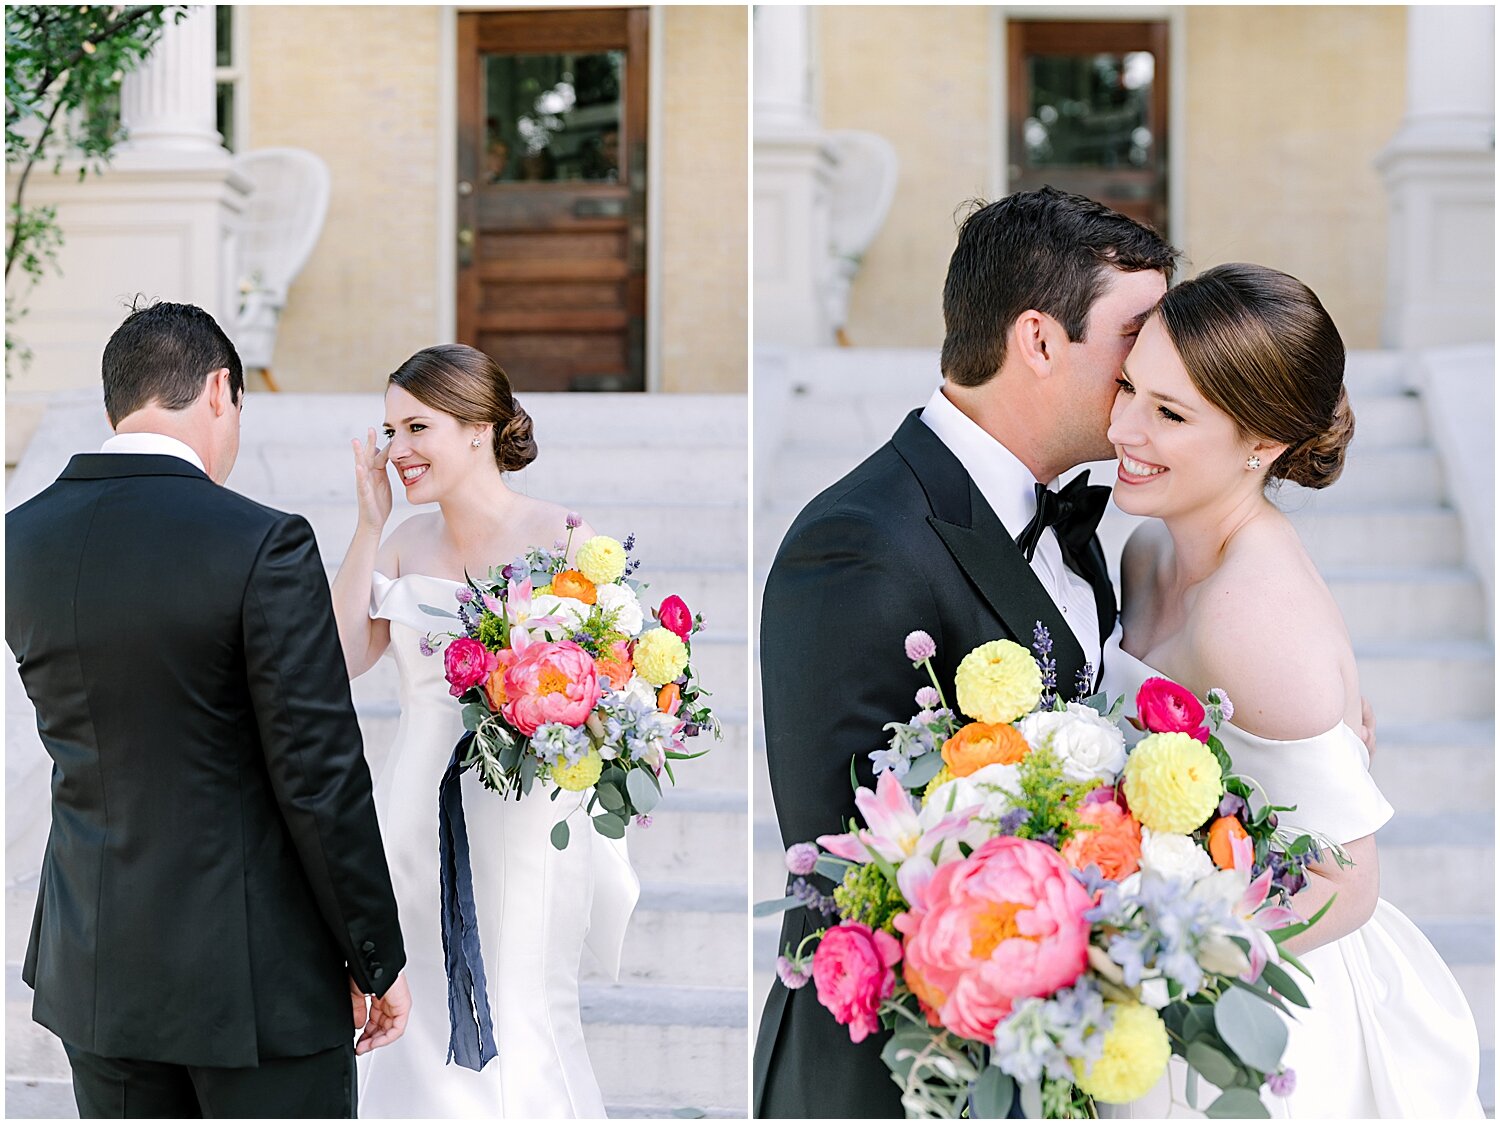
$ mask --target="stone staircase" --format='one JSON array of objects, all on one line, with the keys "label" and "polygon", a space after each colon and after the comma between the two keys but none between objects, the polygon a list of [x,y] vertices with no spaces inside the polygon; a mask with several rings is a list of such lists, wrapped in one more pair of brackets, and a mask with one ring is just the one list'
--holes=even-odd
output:
[{"label": "stone staircase", "polygon": [[[525,395],[543,451],[537,462],[513,479],[513,487],[575,508],[599,531],[621,538],[633,531],[653,602],[675,591],[704,615],[708,630],[695,643],[695,657],[726,731],[709,756],[681,766],[649,829],[632,831],[630,842],[643,893],[629,928],[620,980],[610,983],[586,961],[582,1001],[588,1046],[611,1117],[745,1116],[748,1096],[746,869],[748,826],[747,506],[746,399],[741,396]],[[260,501],[309,517],[332,578],[349,540],[355,520],[349,440],[383,418],[378,395],[251,395],[244,413],[242,450],[229,486]],[[47,765],[12,661],[8,661],[7,755],[6,1040],[7,1116],[75,1116],[66,1060],[56,1038],[30,1021],[30,991],[19,980],[46,826]],[[51,482],[75,450],[95,449],[106,436],[95,392],[54,400],[7,488],[6,506],[13,507]],[[382,765],[397,728],[395,668],[389,655],[353,685],[372,770]],[[417,511],[398,498],[391,525]]]},{"label": "stone staircase", "polygon": [[[1455,971],[1478,1023],[1482,1047],[1481,1099],[1493,1116],[1495,997],[1494,932],[1494,658],[1481,582],[1464,560],[1462,527],[1448,500],[1440,457],[1431,445],[1422,401],[1408,389],[1399,355],[1365,352],[1351,354],[1346,378],[1358,426],[1344,477],[1322,493],[1286,485],[1277,500],[1290,514],[1343,610],[1356,648],[1363,689],[1375,708],[1379,738],[1372,772],[1398,814],[1379,834],[1383,896],[1417,922]],[[920,406],[940,379],[936,354],[924,351],[832,350],[760,352],[756,359],[756,494],[754,558],[757,610],[768,569],[791,521],[804,504],[885,441],[910,409]],[[756,741],[753,890],[756,901],[782,896],[785,874],[761,741]],[[773,977],[779,918],[755,921],[753,959],[757,1019]],[[1107,555],[1114,561],[1137,520],[1111,507],[1100,530]],[[1112,482],[1113,462],[1094,466],[1093,481]]]}]

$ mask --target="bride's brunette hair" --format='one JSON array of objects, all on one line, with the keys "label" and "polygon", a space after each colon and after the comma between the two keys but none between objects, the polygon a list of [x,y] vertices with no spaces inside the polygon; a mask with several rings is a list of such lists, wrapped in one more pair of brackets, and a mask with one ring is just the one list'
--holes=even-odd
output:
[{"label": "bride's brunette hair", "polygon": [[1269,469],[1269,479],[1285,479],[1313,489],[1326,487],[1339,478],[1355,427],[1344,384],[1345,348],[1337,328],[1313,291],[1293,276],[1262,266],[1242,262],[1216,266],[1166,292],[1156,310],[1194,385],[1205,398],[1233,419],[1242,433],[1288,446]]},{"label": "bride's brunette hair", "polygon": [[428,347],[414,354],[389,376],[388,385],[400,387],[426,405],[454,417],[466,424],[492,424],[492,450],[501,473],[519,471],[535,460],[538,454],[531,418],[515,399],[507,375],[487,354],[466,345],[450,344]]}]

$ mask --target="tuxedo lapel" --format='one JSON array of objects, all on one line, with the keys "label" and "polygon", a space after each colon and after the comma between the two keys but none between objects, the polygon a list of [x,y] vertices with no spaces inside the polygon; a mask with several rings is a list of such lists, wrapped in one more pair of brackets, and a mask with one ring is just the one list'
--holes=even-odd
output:
[{"label": "tuxedo lapel", "polygon": [[956,457],[921,420],[919,411],[912,411],[892,441],[920,481],[932,510],[927,521],[977,590],[1023,647],[1031,648],[1035,625],[1041,623],[1051,636],[1060,694],[1067,695],[1085,662],[1084,653],[1062,613],[1036,577],[1024,555]]}]

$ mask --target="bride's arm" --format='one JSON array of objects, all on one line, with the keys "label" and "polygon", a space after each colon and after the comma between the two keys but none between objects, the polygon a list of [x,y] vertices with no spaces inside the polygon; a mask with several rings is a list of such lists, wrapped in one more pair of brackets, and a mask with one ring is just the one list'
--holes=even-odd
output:
[{"label": "bride's arm", "polygon": [[383,619],[371,619],[369,611],[373,575],[378,562],[388,565],[394,563],[394,546],[390,542],[383,553],[381,547],[381,534],[392,507],[392,493],[386,469],[387,450],[377,450],[373,428],[367,446],[355,438],[354,447],[359,515],[354,534],[332,587],[333,606],[348,676],[352,680],[372,668],[389,645],[389,622]]},{"label": "bride's arm", "polygon": [[1346,936],[1364,925],[1373,914],[1379,895],[1379,867],[1375,840],[1373,834],[1345,844],[1344,850],[1355,865],[1341,869],[1331,856],[1307,868],[1308,885],[1291,899],[1291,906],[1303,919],[1312,917],[1331,897],[1335,900],[1327,913],[1309,930],[1290,939],[1282,946],[1296,956]]}]

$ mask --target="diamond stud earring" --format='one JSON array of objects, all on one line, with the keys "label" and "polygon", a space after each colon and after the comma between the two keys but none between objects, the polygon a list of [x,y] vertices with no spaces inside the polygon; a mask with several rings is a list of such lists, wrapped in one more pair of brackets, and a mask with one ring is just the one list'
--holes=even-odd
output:
[{"label": "diamond stud earring", "polygon": [[1246,466],[1248,470],[1253,471],[1258,470],[1261,465],[1261,458],[1257,455],[1253,455],[1246,461]]},{"label": "diamond stud earring", "polygon": [[471,440],[471,447],[475,449],[479,449],[482,443],[480,438],[476,437]]}]

